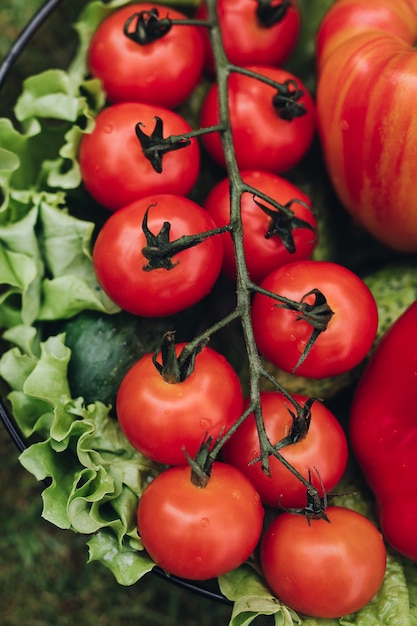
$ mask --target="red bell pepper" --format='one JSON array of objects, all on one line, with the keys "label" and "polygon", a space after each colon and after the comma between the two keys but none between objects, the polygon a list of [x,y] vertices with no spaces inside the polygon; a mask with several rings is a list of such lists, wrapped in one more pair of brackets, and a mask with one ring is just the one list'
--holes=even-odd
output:
[{"label": "red bell pepper", "polygon": [[387,542],[400,553],[417,562],[417,300],[391,326],[371,357],[356,389],[351,409],[349,426],[352,449],[367,482],[374,494],[377,502],[377,512],[382,531]]}]

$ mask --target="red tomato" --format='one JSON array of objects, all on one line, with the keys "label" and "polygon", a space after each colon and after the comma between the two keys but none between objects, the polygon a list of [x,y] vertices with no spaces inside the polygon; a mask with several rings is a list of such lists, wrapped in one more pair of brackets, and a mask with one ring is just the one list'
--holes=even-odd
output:
[{"label": "red tomato", "polygon": [[[284,1],[280,0],[268,3],[257,0],[218,0],[216,4],[216,10],[222,34],[223,44],[228,60],[232,63],[239,66],[257,64],[263,65],[280,66],[286,61],[295,47],[300,32],[301,20],[300,9],[297,0]],[[207,58],[206,65],[210,71],[214,71],[214,61],[209,36],[206,31],[202,31],[205,42]],[[197,11],[197,16],[203,19],[207,17],[207,9],[204,2]],[[280,18],[269,24],[269,18],[275,9]]]},{"label": "red tomato", "polygon": [[248,479],[237,468],[218,462],[214,462],[208,483],[204,488],[196,486],[190,480],[190,468],[186,466],[173,467],[159,474],[144,491],[138,505],[138,530],[145,549],[156,563],[169,573],[191,580],[204,580],[222,575],[238,567],[251,555],[259,540],[262,529],[264,513],[259,496]]},{"label": "red tomato", "polygon": [[105,92],[111,102],[136,101],[162,105],[170,108],[178,106],[189,96],[200,80],[204,59],[204,47],[199,28],[195,26],[173,25],[166,34],[148,43],[141,44],[124,33],[124,27],[127,21],[131,19],[128,29],[128,33],[134,33],[138,20],[143,13],[145,24],[151,10],[157,10],[162,20],[168,16],[173,20],[187,18],[182,12],[160,5],[145,2],[130,4],[117,10],[102,22],[92,37],[88,52],[88,64],[92,75],[102,81]]},{"label": "red tomato", "polygon": [[[280,84],[288,80],[295,82],[288,87],[291,94],[300,89],[303,94],[296,103],[304,107],[306,114],[296,117],[290,121],[282,118],[272,100],[278,90],[255,78],[235,72],[230,75],[228,82],[228,97],[231,126],[237,163],[240,169],[260,169],[280,173],[290,169],[300,162],[310,148],[315,132],[315,107],[312,97],[300,80],[292,74],[284,69],[265,66],[250,66],[248,69]],[[218,93],[218,84],[213,84],[206,96],[201,109],[201,127],[209,127],[219,123]],[[224,166],[225,162],[221,140],[218,132],[202,135],[204,146],[215,161]]]},{"label": "red tomato", "polygon": [[[130,369],[122,381],[117,394],[116,411],[120,425],[130,443],[147,457],[155,461],[170,465],[186,464],[186,459],[183,448],[194,458],[205,436],[209,435],[214,439],[233,424],[242,413],[243,395],[238,376],[225,357],[206,346],[196,357],[194,371],[184,381],[176,383],[167,382],[159,372],[152,361],[153,354],[146,354]],[[176,352],[178,356],[185,344],[180,343],[176,345]]]},{"label": "red tomato", "polygon": [[[322,378],[337,375],[348,371],[360,363],[370,350],[374,341],[378,323],[378,311],[373,295],[367,286],[356,274],[339,264],[330,262],[306,260],[288,264],[271,272],[261,284],[263,289],[298,302],[313,289],[318,289],[324,295],[333,314],[325,330],[320,333],[306,359],[296,370],[296,374],[312,378]],[[275,366],[287,372],[292,372],[298,362],[313,331],[313,326],[307,321],[299,318],[300,312],[281,307],[279,302],[266,295],[256,293],[254,297],[252,311],[255,340],[261,353]],[[316,298],[312,294],[304,300],[309,304],[313,304]]]},{"label": "red tomato", "polygon": [[417,335],[417,301],[397,319],[380,342],[371,357],[355,391],[349,421],[349,432],[353,452],[365,477],[377,500],[377,508],[382,531],[387,541],[399,552],[417,563],[417,535],[416,530],[417,508],[417,468],[415,460],[417,448],[417,347],[415,339]]},{"label": "red tomato", "polygon": [[136,124],[143,124],[142,130],[149,136],[154,130],[156,116],[163,120],[163,136],[178,135],[190,132],[191,128],[187,122],[175,112],[158,106],[141,103],[120,103],[106,108],[97,115],[94,129],[83,136],[79,150],[79,162],[83,183],[88,192],[101,204],[109,210],[114,211],[138,199],[153,193],[171,193],[181,195],[187,195],[193,187],[199,174],[200,158],[198,143],[192,138],[190,145],[162,155],[162,173],[155,171],[151,163],[145,156],[135,130]]},{"label": "red tomato", "polygon": [[260,552],[261,568],[268,584],[276,596],[285,604],[297,611],[308,616],[323,618],[338,618],[357,611],[369,603],[378,591],[383,581],[386,565],[386,551],[382,536],[372,522],[362,515],[347,508],[332,506],[326,510],[330,523],[322,519],[312,520],[310,526],[303,516],[284,513],[277,517],[267,529],[262,541]]},{"label": "red tomato", "polygon": [[93,251],[93,262],[98,281],[108,296],[122,308],[134,314],[149,317],[154,317],[170,315],[193,305],[208,294],[219,276],[222,263],[222,244],[217,236],[211,236],[199,244],[177,253],[172,258],[172,269],[159,268],[148,271],[144,269],[148,262],[142,251],[147,244],[142,224],[145,213],[149,207],[148,227],[153,234],[158,234],[166,221],[171,224],[169,240],[174,241],[185,235],[192,235],[208,231],[216,227],[208,213],[198,205],[185,197],[168,194],[157,194],[139,200],[112,214],[99,232]]},{"label": "red tomato", "polygon": [[[241,172],[242,181],[269,196],[281,205],[285,205],[293,200],[289,207],[295,216],[286,225],[284,211],[278,212],[272,205],[258,197],[254,197],[252,193],[246,192],[242,195],[240,207],[243,230],[243,237],[247,267],[252,281],[259,283],[274,269],[292,260],[306,259],[310,257],[317,242],[315,230],[317,225],[311,206],[311,201],[303,192],[290,182],[270,172],[252,170]],[[204,206],[218,226],[227,225],[230,221],[230,181],[226,177],[212,189],[204,202]],[[222,238],[224,251],[223,270],[231,279],[236,278],[236,266],[232,236],[227,232]],[[257,201],[268,209],[276,212],[279,217],[277,226],[292,237],[295,250],[291,251],[284,245],[282,237],[278,233],[267,238],[267,234],[273,223],[272,217],[260,208]],[[302,220],[306,225],[298,225],[297,220]],[[300,204],[297,199],[306,205]]]},{"label": "red tomato", "polygon": [[366,2],[355,0],[340,0],[333,5],[318,34],[320,71],[317,88],[317,103],[319,130],[325,160],[330,177],[341,203],[358,223],[384,244],[403,252],[417,253],[417,197],[415,178],[417,120],[410,103],[417,99],[417,54],[414,46],[417,36],[417,4],[406,0],[370,0]]},{"label": "red tomato", "polygon": [[[330,410],[317,400],[311,407],[311,422],[306,436],[298,442],[281,449],[282,456],[301,474],[308,480],[310,468],[313,485],[323,494],[321,480],[327,493],[333,489],[342,477],[346,466],[348,455],[347,441],[342,427]],[[271,455],[269,459],[271,476],[267,476],[263,471],[260,462],[251,463],[261,455],[255,417],[251,413],[222,448],[222,456],[223,460],[237,467],[249,478],[260,495],[264,504],[286,508],[303,508],[306,502],[306,486],[276,458]],[[262,392],[261,397],[262,415],[269,440],[274,445],[287,436],[292,426],[292,419],[289,410],[294,411],[294,407],[280,392]],[[307,396],[293,394],[293,398],[302,406],[308,400]],[[316,466],[320,479],[313,469]]]}]

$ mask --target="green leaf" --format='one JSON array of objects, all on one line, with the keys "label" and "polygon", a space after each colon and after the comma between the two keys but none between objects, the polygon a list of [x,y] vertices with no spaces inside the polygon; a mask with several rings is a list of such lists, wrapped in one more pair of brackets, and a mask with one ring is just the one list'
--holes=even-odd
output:
[{"label": "green leaf", "polygon": [[278,599],[274,597],[258,573],[253,568],[248,565],[244,565],[239,568],[219,578],[219,586],[222,593],[230,600],[234,602],[231,620],[229,626],[245,626],[253,622],[259,615],[274,615],[275,623],[278,626],[291,626],[302,623],[300,619],[295,612],[280,603]]},{"label": "green leaf", "polygon": [[87,543],[89,547],[89,562],[95,561],[99,561],[112,571],[118,583],[127,586],[131,585],[138,581],[141,577],[152,570],[155,564],[145,553],[132,550],[128,546],[121,550],[114,537],[108,530],[102,530],[95,534]]}]

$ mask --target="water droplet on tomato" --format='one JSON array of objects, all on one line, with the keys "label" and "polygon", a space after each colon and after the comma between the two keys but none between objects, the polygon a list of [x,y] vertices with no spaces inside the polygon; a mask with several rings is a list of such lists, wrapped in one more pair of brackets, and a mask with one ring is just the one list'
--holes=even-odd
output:
[{"label": "water droplet on tomato", "polygon": [[301,340],[297,345],[297,347],[300,353],[302,353],[304,351],[307,342],[303,340]]},{"label": "water droplet on tomato", "polygon": [[207,517],[203,517],[200,521],[200,523],[201,527],[205,528],[209,526],[210,522],[210,521]]},{"label": "water droplet on tomato", "polygon": [[210,428],[212,424],[211,420],[208,418],[203,418],[200,420],[200,424],[201,428],[205,431],[208,431]]},{"label": "water droplet on tomato", "polygon": [[232,497],[237,500],[239,500],[241,498],[241,494],[240,490],[233,490],[232,493]]},{"label": "water droplet on tomato", "polygon": [[340,127],[342,131],[347,131],[349,128],[349,123],[345,120],[341,120],[340,123]]},{"label": "water droplet on tomato", "polygon": [[103,133],[107,134],[111,134],[113,131],[113,125],[109,124],[106,124],[103,128]]}]

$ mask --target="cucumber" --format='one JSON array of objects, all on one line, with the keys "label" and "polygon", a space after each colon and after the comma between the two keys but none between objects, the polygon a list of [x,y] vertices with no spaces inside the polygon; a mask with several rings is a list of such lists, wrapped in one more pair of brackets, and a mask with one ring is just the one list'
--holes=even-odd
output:
[{"label": "cucumber", "polygon": [[124,311],[111,315],[104,314],[93,311],[84,311],[68,321],[55,325],[53,331],[57,333],[65,333],[65,344],[71,349],[71,356],[68,367],[68,379],[72,397],[82,396],[87,404],[98,401],[114,407],[117,390],[123,377],[134,363],[146,353],[155,350],[164,332],[175,329],[177,341],[188,341],[192,339],[197,320],[196,310],[192,309],[185,315],[166,318],[140,318]]}]

